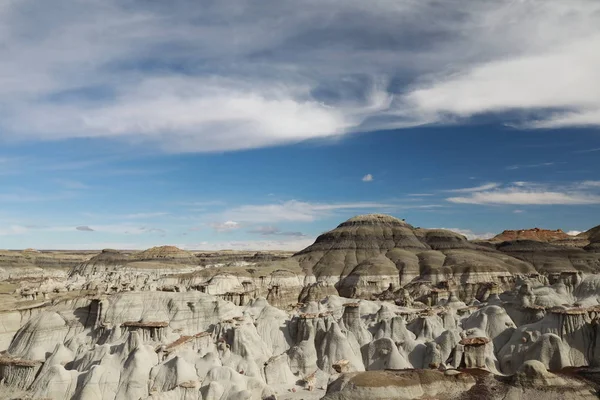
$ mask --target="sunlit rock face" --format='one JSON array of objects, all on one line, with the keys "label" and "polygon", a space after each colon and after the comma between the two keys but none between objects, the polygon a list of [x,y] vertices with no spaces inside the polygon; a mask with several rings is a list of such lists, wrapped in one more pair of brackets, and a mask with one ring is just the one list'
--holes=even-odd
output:
[{"label": "sunlit rock face", "polygon": [[[11,255],[0,276],[10,291],[0,293],[0,396],[61,399],[346,399],[448,399],[465,398],[532,399],[548,393],[557,398],[597,398],[593,367],[600,366],[600,279],[594,269],[595,252],[580,246],[559,246],[551,242],[516,241],[485,245],[470,242],[454,232],[416,228],[391,216],[369,215],[352,218],[317,239],[316,243],[295,255],[267,254],[196,254],[168,246],[137,253],[106,250],[37,278],[17,273],[18,255]],[[585,237],[589,244],[599,243],[593,230]]]},{"label": "sunlit rock face", "polygon": [[[318,237],[315,243],[294,256],[305,273],[314,277],[314,285],[321,288],[334,287],[340,295],[355,298],[372,299],[385,292],[388,299],[399,296],[389,294],[398,292],[403,287],[411,288],[416,284],[427,284],[432,288],[450,283],[457,286],[457,295],[466,301],[488,295],[486,291],[489,285],[494,284],[505,290],[513,287],[516,274],[525,276],[538,273],[531,263],[515,258],[494,249],[470,243],[464,236],[445,230],[432,230],[416,228],[402,220],[386,215],[373,214],[355,217],[341,224],[337,228]],[[428,293],[412,293],[421,298]],[[311,290],[306,290],[304,294],[309,295]],[[301,301],[306,299],[301,295]]]}]

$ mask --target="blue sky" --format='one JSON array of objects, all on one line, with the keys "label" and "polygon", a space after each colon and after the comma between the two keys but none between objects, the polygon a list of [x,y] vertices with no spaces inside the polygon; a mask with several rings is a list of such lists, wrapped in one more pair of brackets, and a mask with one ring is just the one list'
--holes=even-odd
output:
[{"label": "blue sky", "polygon": [[301,249],[343,220],[360,213],[385,212],[405,219],[416,226],[454,229],[474,239],[504,230],[534,227],[582,231],[600,223],[600,55],[591,50],[600,47],[600,3],[592,1],[450,1],[442,5],[432,1],[314,1],[250,3],[242,0],[153,2],[97,0],[55,1],[51,6],[31,0],[15,0],[0,7],[0,44],[7,55],[0,63],[0,248],[143,248],[167,243],[190,249]]}]

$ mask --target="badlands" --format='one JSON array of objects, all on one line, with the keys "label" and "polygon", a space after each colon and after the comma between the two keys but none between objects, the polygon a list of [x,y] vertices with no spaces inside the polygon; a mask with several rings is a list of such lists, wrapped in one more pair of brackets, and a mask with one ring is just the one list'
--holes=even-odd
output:
[{"label": "badlands", "polygon": [[188,252],[167,245],[140,252],[42,252],[33,250],[0,252],[0,398],[12,399],[155,400],[330,399],[595,399],[600,385],[600,226],[573,238],[561,231],[527,230],[506,232],[489,241],[468,241],[464,236],[445,230],[416,228],[392,216],[376,214],[354,217],[318,237],[314,244],[294,255],[283,252]]}]

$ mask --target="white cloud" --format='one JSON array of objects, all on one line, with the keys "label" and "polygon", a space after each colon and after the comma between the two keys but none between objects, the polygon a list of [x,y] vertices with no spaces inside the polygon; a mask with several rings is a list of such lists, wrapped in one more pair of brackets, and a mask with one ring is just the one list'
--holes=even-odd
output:
[{"label": "white cloud", "polygon": [[585,188],[600,188],[600,181],[594,181],[588,180],[590,181],[585,181],[581,182],[580,187]]},{"label": "white cloud", "polygon": [[370,212],[397,207],[396,205],[392,204],[373,202],[329,203],[312,203],[293,200],[281,203],[254,205],[244,205],[232,208],[223,212],[223,216],[228,219],[244,222],[259,223],[296,222],[311,222],[329,216],[333,213],[341,211]]},{"label": "white cloud", "polygon": [[570,230],[572,231],[568,231],[567,234],[571,236],[576,236],[582,233],[582,231],[574,230]]},{"label": "white cloud", "polygon": [[515,170],[527,168],[536,168],[552,166],[556,164],[555,162],[547,162],[543,163],[534,164],[518,165],[512,165],[505,168],[508,170]]},{"label": "white cloud", "polygon": [[279,228],[272,226],[260,226],[248,231],[248,233],[261,234],[259,235],[266,236],[272,235],[283,236],[298,237],[302,237],[307,236],[301,232],[295,231],[283,231]]},{"label": "white cloud", "polygon": [[231,220],[221,223],[213,223],[209,225],[216,231],[221,233],[224,232],[230,232],[241,228],[241,225],[237,222]]},{"label": "white cloud", "polygon": [[470,193],[475,192],[484,191],[496,188],[500,186],[498,183],[488,183],[483,185],[475,187],[458,189],[446,190],[446,192],[461,193]]},{"label": "white cloud", "polygon": [[478,240],[478,239],[482,240],[489,239],[495,236],[497,234],[493,233],[476,233],[469,229],[451,228],[441,228],[439,229],[444,229],[460,234],[464,236],[469,240]]},{"label": "white cloud", "polygon": [[20,235],[29,232],[29,228],[19,225],[12,225],[5,228],[0,228],[0,236]]},{"label": "white cloud", "polygon": [[81,182],[73,180],[63,179],[55,179],[53,182],[60,186],[61,186],[66,189],[78,190],[79,189],[87,189],[90,187],[89,186]]},{"label": "white cloud", "polygon": [[[244,149],[291,143],[313,138],[329,138],[349,132],[402,127],[512,109],[558,109],[530,124],[535,127],[600,124],[600,54],[592,50],[600,46],[600,3],[586,0],[501,0],[483,3],[479,0],[411,1],[308,0],[302,3],[268,0],[255,7],[242,0],[204,3],[183,2],[122,5],[118,0],[56,0],[51,3],[32,0],[4,2],[0,12],[0,44],[4,55],[0,68],[1,137],[30,140],[53,140],[77,137],[103,138],[156,145],[168,151],[197,152]],[[396,88],[391,83],[399,76],[411,86]]]},{"label": "white cloud", "polygon": [[525,213],[525,210],[517,209],[513,211],[513,213],[518,214]]},{"label": "white cloud", "polygon": [[373,177],[372,174],[369,174],[365,175],[362,179],[363,182],[369,182],[373,181]]},{"label": "white cloud", "polygon": [[81,214],[89,218],[100,219],[113,219],[118,220],[127,219],[134,220],[153,219],[163,217],[171,214],[167,212],[144,212],[140,213],[120,214],[99,214],[86,212]]},{"label": "white cloud", "polygon": [[499,205],[582,205],[600,204],[600,195],[594,192],[589,192],[582,189],[581,184],[576,184],[564,187],[548,187],[550,186],[531,183],[502,187],[497,187],[471,193],[467,196],[459,197],[451,197],[446,199],[447,201],[460,204]]},{"label": "white cloud", "polygon": [[[540,15],[524,14],[523,17],[532,19],[529,33],[533,35],[536,30],[539,38],[554,29],[553,37],[528,48],[516,45],[501,57],[462,68],[458,73],[436,80],[413,91],[404,98],[406,102],[414,106],[415,111],[439,120],[445,113],[464,117],[491,112],[502,112],[518,109],[541,110],[549,109],[558,110],[540,117],[527,125],[532,127],[547,128],[567,126],[600,125],[600,54],[591,50],[600,46],[599,3],[587,1],[568,2],[572,6],[565,6],[565,2],[549,1],[538,8]],[[513,2],[515,11],[521,8],[531,8],[533,1]],[[527,34],[527,27],[523,25],[515,33]],[[511,17],[520,18],[511,13]],[[551,26],[553,20],[557,25]],[[576,23],[583,24],[577,28]]]},{"label": "white cloud", "polygon": [[144,234],[159,233],[163,234],[167,232],[164,229],[152,227],[144,227],[128,224],[116,224],[112,225],[91,225],[65,226],[21,225],[12,225],[4,229],[0,229],[0,235],[22,235],[37,232],[73,232],[77,231],[96,232],[121,235],[122,234],[140,235]]}]

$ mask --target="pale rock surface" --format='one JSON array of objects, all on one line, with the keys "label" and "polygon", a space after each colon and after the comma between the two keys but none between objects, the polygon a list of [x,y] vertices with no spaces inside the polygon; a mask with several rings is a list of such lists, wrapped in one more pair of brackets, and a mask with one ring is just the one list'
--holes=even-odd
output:
[{"label": "pale rock surface", "polygon": [[[62,255],[68,268],[45,271],[44,264],[60,262],[44,254],[7,255],[10,264],[0,266],[0,279],[11,279],[0,297],[0,388],[34,398],[111,400],[134,399],[220,400],[249,399],[345,399],[482,398],[533,399],[546,387],[566,398],[587,398],[594,393],[594,367],[600,366],[600,278],[600,255],[590,246],[600,242],[594,229],[586,235],[587,246],[521,241],[473,244],[454,232],[416,228],[393,217],[377,214],[352,218],[319,237],[313,245],[291,257],[265,261],[255,254],[239,260],[210,260],[167,245],[133,254],[107,250],[81,261],[81,255]],[[20,256],[36,261],[19,271]],[[15,277],[27,278],[15,285]]]}]

